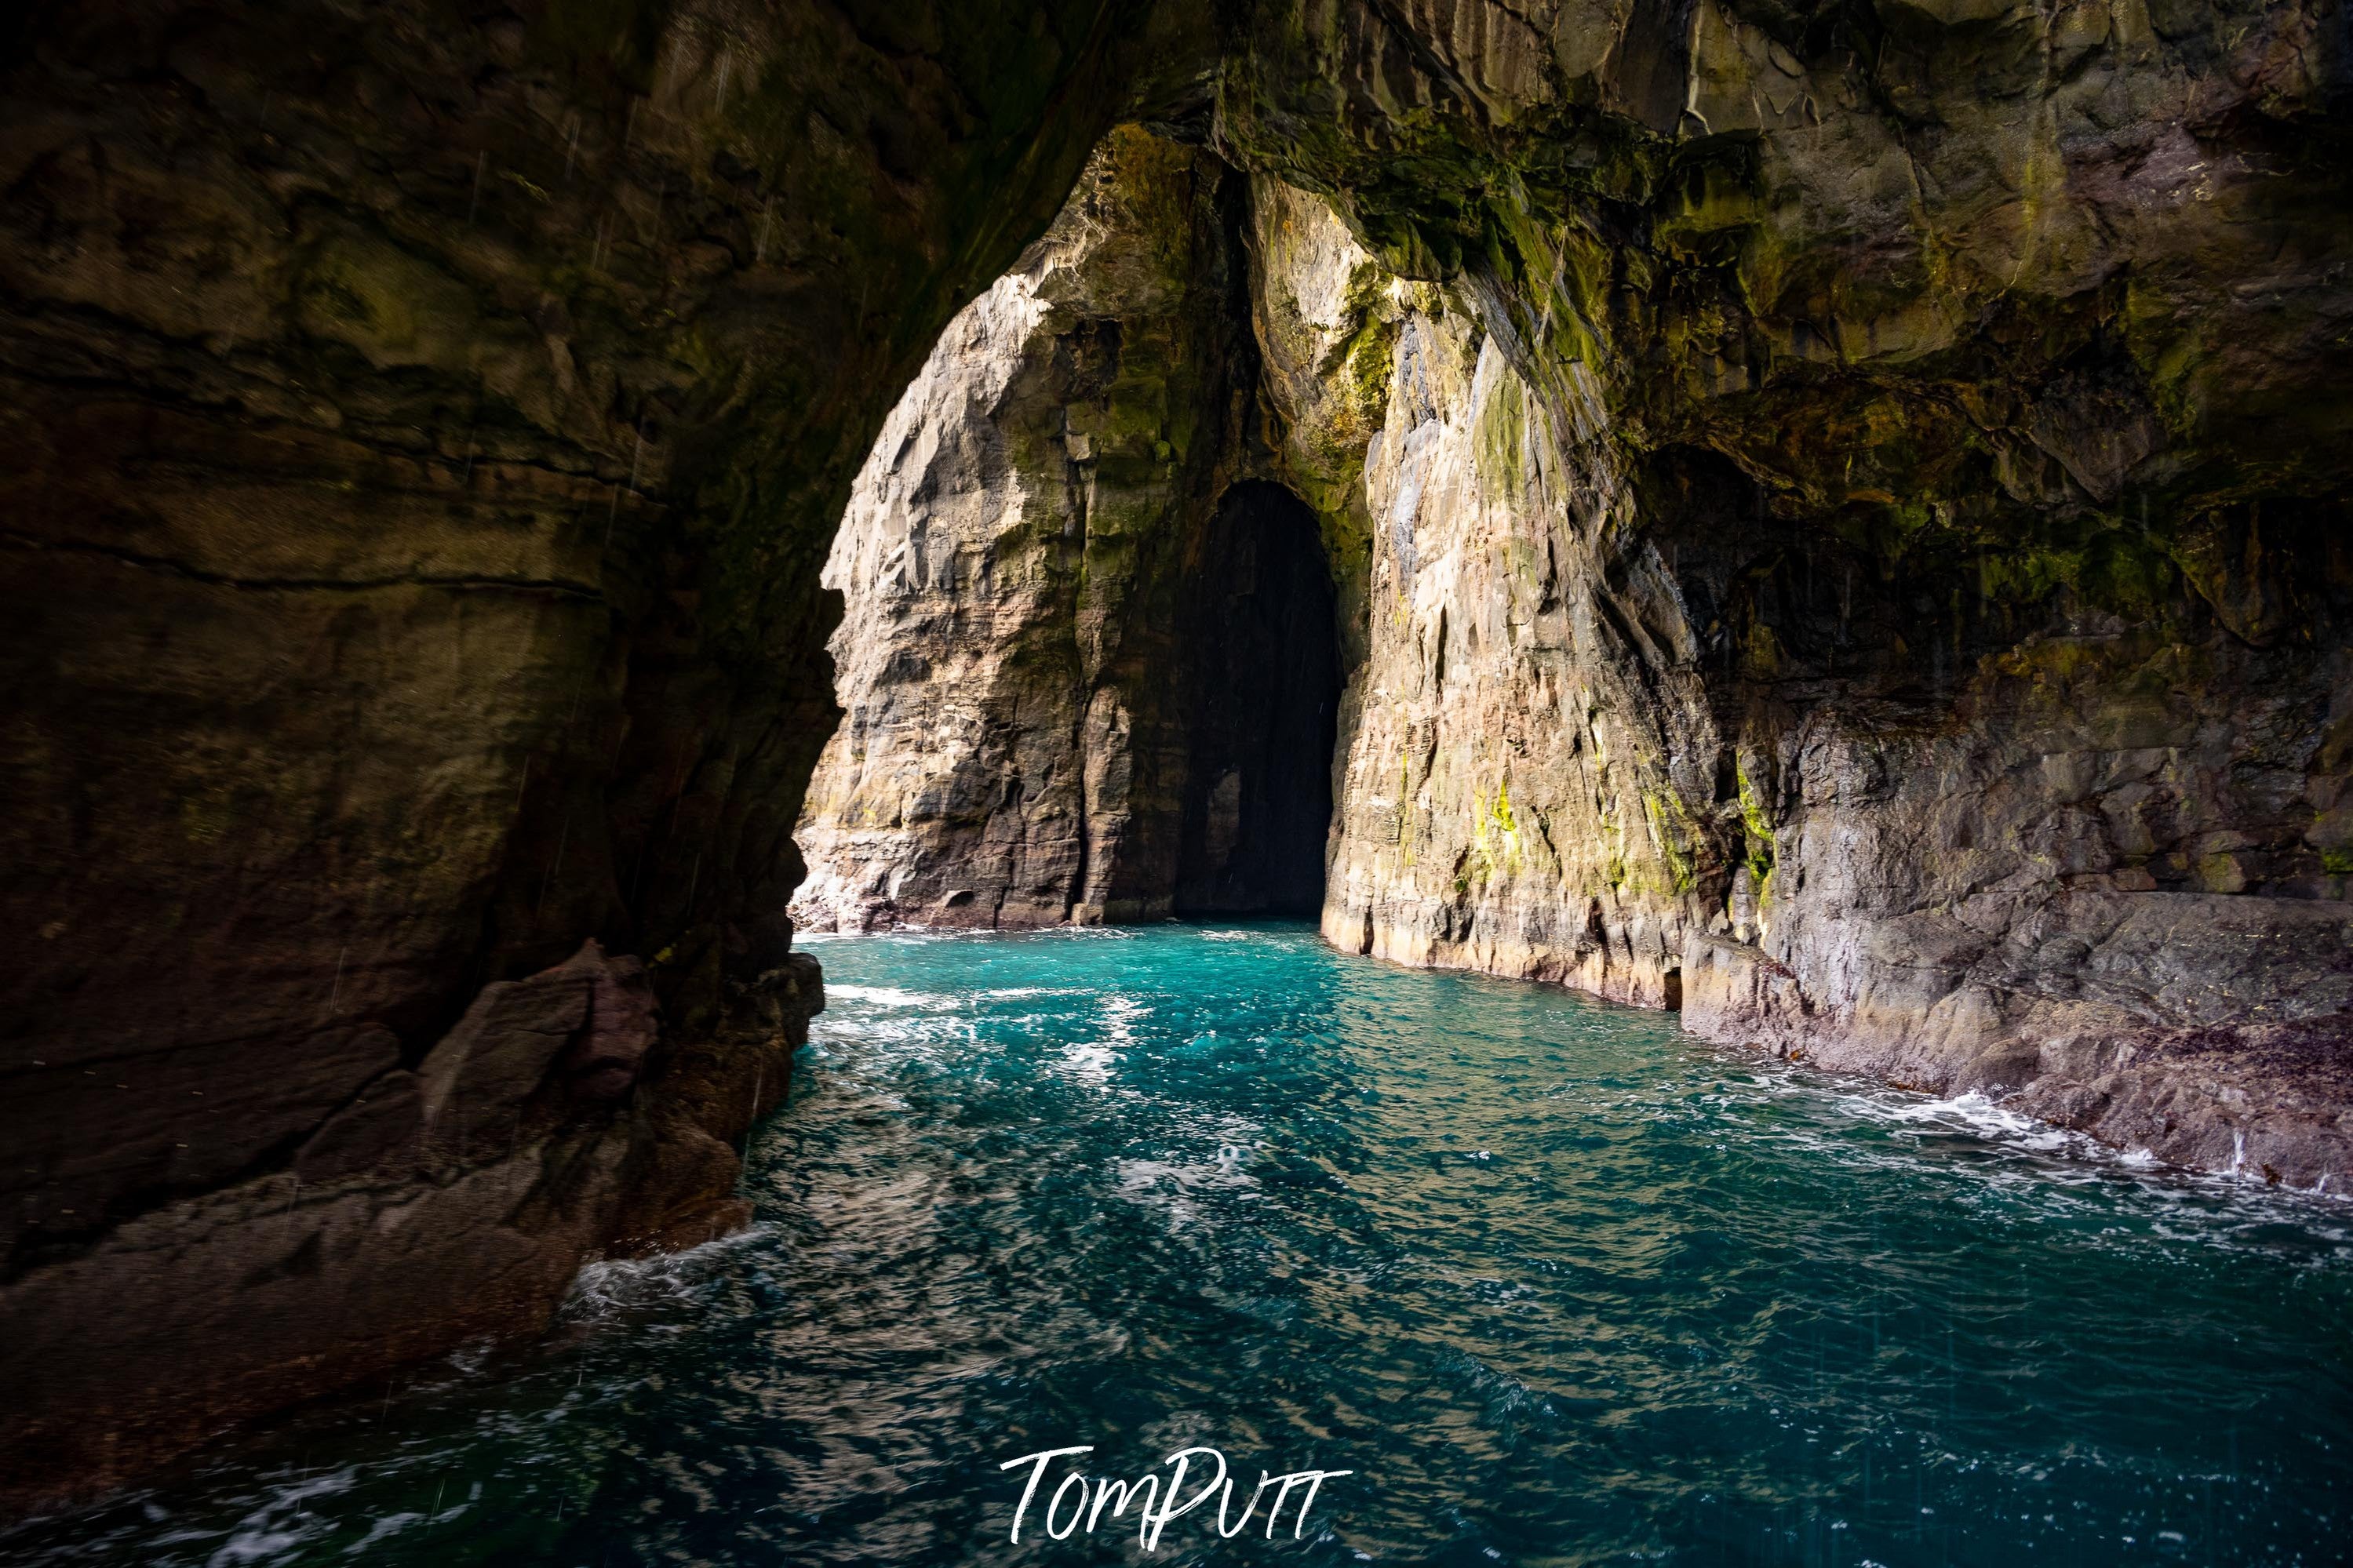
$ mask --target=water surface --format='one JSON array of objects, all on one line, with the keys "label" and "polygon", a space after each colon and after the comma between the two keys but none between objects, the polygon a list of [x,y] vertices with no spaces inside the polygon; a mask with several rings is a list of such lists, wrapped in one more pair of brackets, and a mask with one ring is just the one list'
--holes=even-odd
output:
[{"label": "water surface", "polygon": [[[1326,950],[1300,926],[818,941],[829,994],[789,1107],[757,1134],[747,1175],[759,1228],[677,1260],[591,1270],[556,1342],[521,1358],[454,1362],[392,1399],[311,1417],[158,1489],[0,1539],[0,1556],[30,1563],[565,1564],[1241,1563],[2317,1563],[2347,1561],[2353,1512],[2353,1210],[2137,1166],[1998,1112],[1780,1068],[1683,1037],[1669,1020],[1539,987],[1401,970]],[[1305,1524],[1221,1541],[1202,1512],[1175,1520],[1147,1559],[1131,1528],[1007,1544],[1018,1484],[1000,1460],[1080,1443],[1094,1473],[1135,1478],[1187,1444],[1216,1446],[1240,1472],[1337,1468]]]}]

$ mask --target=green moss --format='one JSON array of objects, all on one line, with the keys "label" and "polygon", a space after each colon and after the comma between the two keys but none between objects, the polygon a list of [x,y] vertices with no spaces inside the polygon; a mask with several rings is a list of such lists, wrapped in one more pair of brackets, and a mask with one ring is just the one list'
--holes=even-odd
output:
[{"label": "green moss", "polygon": [[1678,798],[1645,788],[1641,793],[1641,799],[1665,861],[1670,890],[1679,896],[1691,892],[1696,884],[1695,863],[1687,835],[1691,823]]},{"label": "green moss", "polygon": [[1399,779],[1396,810],[1397,839],[1401,847],[1403,862],[1409,868],[1415,862],[1415,840],[1409,828],[1409,815],[1412,808],[1411,757],[1409,752],[1401,749],[1399,755]]},{"label": "green moss", "polygon": [[403,249],[375,233],[353,226],[333,233],[311,251],[297,286],[297,307],[303,327],[315,336],[350,343],[379,369],[396,365],[462,363],[480,333],[478,306],[470,289],[426,258]]},{"label": "green moss", "polygon": [[184,797],[179,805],[182,831],[192,843],[207,845],[217,843],[228,834],[237,820],[233,799],[227,788],[216,785]]},{"label": "green moss", "polygon": [[1367,431],[1384,416],[1393,368],[1394,349],[1398,328],[1395,322],[1376,318],[1368,320],[1345,343],[1340,358],[1338,382],[1357,428]]},{"label": "green moss", "polygon": [[1518,829],[1508,796],[1507,783],[1499,781],[1496,794],[1491,803],[1482,803],[1475,792],[1472,797],[1472,842],[1470,852],[1475,858],[1482,881],[1518,870],[1522,863]]},{"label": "green moss", "polygon": [[1474,436],[1474,463],[1486,491],[1499,501],[1514,502],[1520,498],[1526,482],[1527,415],[1525,389],[1517,375],[1507,373],[1497,378],[1484,403]]},{"label": "green moss", "polygon": [[1762,794],[1742,763],[1736,762],[1736,777],[1739,809],[1744,830],[1744,859],[1761,899],[1775,869],[1776,855],[1773,826],[1764,803]]},{"label": "green moss", "polygon": [[533,26],[532,38],[539,52],[583,74],[609,72],[639,95],[650,92],[656,52],[673,9],[670,0],[545,0]]},{"label": "green moss", "polygon": [[1779,639],[1768,625],[1759,619],[1750,621],[1740,643],[1743,669],[1753,679],[1768,680],[1778,678],[1787,663]]},{"label": "green moss", "polygon": [[552,205],[552,198],[546,191],[523,175],[512,170],[501,170],[499,176],[501,181],[512,185],[542,205]]}]

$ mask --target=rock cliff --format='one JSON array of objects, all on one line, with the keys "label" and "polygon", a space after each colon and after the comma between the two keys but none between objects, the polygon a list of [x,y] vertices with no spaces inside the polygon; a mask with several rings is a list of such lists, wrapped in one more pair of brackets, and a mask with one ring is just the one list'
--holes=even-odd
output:
[{"label": "rock cliff", "polygon": [[[2339,1188],[2352,1172],[2348,1010],[2353,1004],[2353,915],[2331,863],[2346,766],[2340,560],[2304,579],[2322,617],[2297,645],[2262,648],[2232,635],[2177,575],[2163,608],[2131,622],[2055,584],[2036,617],[1970,587],[1955,630],[1949,579],[1918,589],[1910,562],[1766,515],[1728,463],[1685,452],[1626,471],[1622,448],[1559,440],[1470,299],[1424,285],[1381,285],[1331,216],[1293,193],[1264,201],[1268,365],[1307,366],[1366,341],[1390,340],[1385,418],[1340,514],[1369,520],[1367,658],[1344,702],[1344,776],[1324,929],[1335,942],[1396,959],[1567,982],[1624,1002],[1683,1007],[1694,1031],[1940,1090],[2017,1091],[2016,1107],[2189,1165]],[[1322,465],[1324,412],[1310,409],[1284,449],[1295,464]],[[1977,574],[2019,569],[1999,544],[1980,543]],[[1610,416],[1599,395],[1574,412],[1598,432]]]},{"label": "rock cliff", "polygon": [[[1977,1089],[2167,1159],[2311,1187],[2351,1176],[2353,742],[2342,362],[2353,323],[2342,165],[2347,58],[2321,15],[2290,5],[2199,9],[1503,5],[1444,0],[1418,6],[1251,7],[1228,44],[1212,141],[1253,176],[1249,237],[1263,444],[1228,467],[1275,478],[1314,510],[1340,603],[1345,691],[1324,926],[1332,941],[1394,959],[1561,981],[1635,1004],[1684,1007],[1696,1031],[1939,1090]],[[843,647],[853,668],[872,666],[905,625],[865,617],[855,574]],[[868,802],[859,867],[882,868],[901,816]],[[938,918],[870,880],[860,918]],[[972,878],[936,837],[924,895]]]},{"label": "rock cliff", "polygon": [[1142,12],[1060,0],[1007,5],[445,5],[112,0],[12,11],[0,110],[0,358],[5,580],[6,1045],[0,1047],[0,1487],[10,1503],[107,1481],[237,1415],[353,1384],[489,1329],[541,1322],[585,1257],[704,1235],[733,1216],[732,1140],[776,1099],[817,978],[786,953],[798,795],[836,715],[823,643],[839,611],[816,578],[860,460],[944,321],[1037,237],[1112,121],[1153,109],[1156,63],[1203,60]]},{"label": "rock cliff", "polygon": [[1053,228],[1016,268],[952,323],[887,425],[859,479],[826,574],[849,605],[833,644],[846,718],[818,765],[799,836],[812,870],[793,908],[801,923],[855,930],[892,923],[999,928],[1156,918],[1176,910],[1318,908],[1336,671],[1329,578],[1307,509],[1261,480],[1241,237],[1244,182],[1209,152],[1127,129],[1105,143]]},{"label": "rock cliff", "polygon": [[[2351,1177],[2353,776],[2348,38],[2336,1],[1535,0],[965,5],[108,0],[16,11],[0,108],[0,496],[5,496],[6,1044],[0,1046],[0,1472],[15,1502],[117,1477],[234,1416],[375,1376],[472,1332],[542,1319],[580,1258],[729,1223],[733,1138],[774,1099],[818,978],[789,952],[794,820],[837,715],[824,646],[841,612],[818,578],[840,517],[852,719],[822,771],[820,907],[835,921],[1103,919],[1296,902],[1326,731],[1305,700],[1340,680],[1322,919],[1334,941],[1395,958],[1574,982],[1730,1039],[1939,1089],[1978,1088],[2164,1158],[2308,1186]],[[1113,141],[1063,226],[1029,254],[1115,121],[1190,139]]]},{"label": "rock cliff", "polygon": [[[2030,8],[1992,5],[1519,7],[1441,2],[1415,7],[1257,8],[1222,79],[1219,127],[1230,156],[1326,195],[1348,232],[1280,192],[1260,202],[1261,342],[1302,488],[1367,550],[1366,659],[1352,689],[1325,931],[1335,942],[1398,958],[1567,980],[1625,1000],[1684,1006],[1694,1029],[1930,1088],[2020,1091],[2023,1107],[2175,1161],[2310,1186],[2353,1178],[2353,921],[2346,900],[2353,759],[2343,363],[2353,316],[2343,164],[2348,58],[2335,21],[2302,5]],[[1388,343],[1383,412],[1363,394]]]}]

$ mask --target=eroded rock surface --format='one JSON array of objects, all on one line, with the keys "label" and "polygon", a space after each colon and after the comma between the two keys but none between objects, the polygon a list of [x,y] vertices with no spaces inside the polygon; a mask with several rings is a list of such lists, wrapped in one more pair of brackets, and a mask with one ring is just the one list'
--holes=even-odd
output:
[{"label": "eroded rock surface", "polygon": [[[0,1303],[16,1405],[9,1440],[85,1485],[119,1476],[216,1427],[224,1415],[301,1401],[352,1381],[356,1368],[381,1374],[473,1335],[501,1334],[543,1321],[586,1258],[696,1245],[745,1223],[735,1143],[786,1096],[791,1059],[822,999],[816,961],[796,952],[768,974],[718,1037],[689,1045],[667,1040],[643,965],[589,943],[561,966],[488,987],[414,1071],[389,1065],[322,1121],[283,1170],[134,1216],[76,1256],[26,1272]],[[127,1377],[164,1349],[179,1351],[166,1387],[143,1388]],[[13,1473],[27,1483],[44,1471],[27,1465]]]},{"label": "eroded rock surface", "polygon": [[[0,103],[0,547],[5,769],[0,769],[0,906],[9,937],[0,1066],[0,1492],[102,1484],[219,1420],[348,1384],[493,1325],[539,1323],[582,1258],[665,1232],[629,1218],[709,1188],[758,1068],[816,998],[787,958],[798,795],[836,715],[823,643],[839,612],[816,578],[859,462],[941,325],[1050,222],[1089,151],[1159,63],[1196,69],[1137,6],[999,5],[237,4],[117,1],[16,8]],[[531,1051],[438,1085],[428,1064],[454,1028],[538,1046],[558,1029],[484,1022],[477,997],[568,963],[589,938],[645,965],[595,1016],[543,1138],[493,1125],[515,1086],[543,1081]],[[470,1162],[487,1139],[502,1157],[459,1175],[392,1174],[407,1117],[446,1093]],[[696,1054],[765,1028],[737,1068]],[[615,1022],[650,995],[663,1032]]]},{"label": "eroded rock surface", "polygon": [[[1240,17],[1219,85],[1214,146],[1254,174],[1249,226],[1267,472],[1313,506],[1338,589],[1346,691],[1324,929],[1334,942],[1390,958],[1568,982],[1629,1003],[1687,1007],[1700,1031],[1939,1090],[1978,1089],[2172,1160],[2314,1186],[2353,1175],[2347,1016],[2353,726],[2344,349],[2353,315],[2345,174],[2347,58],[2317,13],[2292,5],[2181,8],[1537,6],[1440,0],[1416,7],[1256,5]],[[854,619],[843,634],[853,661],[902,628]]]},{"label": "eroded rock surface", "polygon": [[[1403,959],[1563,979],[1631,1001],[1687,1005],[1693,1027],[1930,1088],[2020,1091],[2036,1111],[2185,1163],[2339,1190],[2353,1173],[2353,1062],[2344,1051],[2353,717],[2343,347],[2353,312],[2343,159],[2348,60],[2316,13],[2295,5],[2127,8],[1500,5],[1448,0],[1414,8],[1259,8],[1223,79],[1219,125],[1236,159],[1326,194],[1349,233],[1280,191],[1261,200],[1260,320],[1271,397],[1293,423],[1278,445],[1335,537],[1367,552],[1364,664],[1350,687],[1345,785],[1324,925],[1335,942]],[[1363,369],[1387,345],[1380,398]]]},{"label": "eroded rock surface", "polygon": [[849,602],[834,646],[846,718],[817,768],[800,835],[811,872],[793,908],[800,921],[857,930],[889,924],[1003,927],[1155,918],[1176,908],[1311,911],[1319,905],[1336,666],[1329,579],[1306,509],[1269,484],[1235,484],[1252,466],[1254,363],[1243,304],[1242,181],[1211,153],[1129,130],[1106,143],[1052,231],[1015,270],[955,321],[887,426],[859,480],[827,574]]}]

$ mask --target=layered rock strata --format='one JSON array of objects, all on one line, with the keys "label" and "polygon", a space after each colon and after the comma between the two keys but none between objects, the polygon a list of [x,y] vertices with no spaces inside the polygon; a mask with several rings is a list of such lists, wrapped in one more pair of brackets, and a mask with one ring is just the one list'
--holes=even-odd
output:
[{"label": "layered rock strata", "polygon": [[[606,955],[593,940],[563,965],[482,989],[456,1026],[410,1069],[389,1032],[376,1031],[376,1074],[304,1139],[285,1168],[127,1219],[81,1252],[27,1271],[7,1296],[12,1444],[70,1464],[76,1483],[105,1482],[217,1428],[226,1414],[299,1403],[372,1373],[396,1388],[399,1367],[469,1339],[540,1324],[587,1258],[694,1246],[746,1223],[735,1144],[786,1097],[792,1058],[821,1001],[817,962],[790,953],[715,1035],[689,1043],[663,1037],[661,1012],[642,963]],[[185,1349],[164,1389],[125,1385],[159,1344]]]},{"label": "layered rock strata", "polygon": [[[113,0],[13,13],[0,115],[0,668],[10,694],[0,786],[6,1025],[0,1058],[0,1484],[10,1503],[103,1482],[233,1416],[364,1379],[487,1328],[542,1322],[580,1260],[724,1219],[726,1142],[775,1094],[815,980],[787,957],[798,795],[836,714],[823,644],[839,611],[816,577],[860,460],[943,322],[1039,233],[1151,61],[1192,59],[1142,13],[1054,0],[1005,6],[269,5]],[[616,1100],[623,1064],[573,1071],[570,1007],[482,1019],[491,987],[566,971],[588,939],[638,960],[662,1025]],[[411,1148],[435,1064],[469,1030],[502,1064],[489,1099],[453,1079],[462,1151]]]},{"label": "layered rock strata", "polygon": [[2353,1177],[2353,702],[2343,347],[2353,321],[2343,146],[2348,58],[2314,14],[2295,5],[2052,10],[1892,5],[1819,14],[1746,6],[1512,8],[1468,0],[1409,9],[1259,7],[1223,80],[1219,124],[1229,156],[1324,193],[1342,222],[1261,187],[1260,331],[1294,481],[1366,555],[1366,660],[1351,686],[1326,934],[1396,958],[1568,981],[1624,1000],[1677,1005],[1701,1032],[1933,1089],[2012,1092],[2022,1108],[2182,1163],[2334,1190]]},{"label": "layered rock strata", "polygon": [[799,835],[812,869],[793,907],[801,922],[862,930],[883,924],[1001,927],[1158,918],[1176,908],[1311,911],[1320,904],[1335,669],[1330,584],[1310,511],[1270,484],[1253,481],[1255,361],[1242,303],[1241,180],[1210,153],[1129,129],[1105,143],[1057,224],[1016,269],[953,322],[889,422],[859,479],[826,574],[849,605],[833,643],[846,718],[818,765]]},{"label": "layered rock strata", "polygon": [[[1144,539],[1231,540],[1235,481],[1276,480],[1314,511],[1338,603],[1340,784],[1324,921],[1349,946],[1673,1003],[1710,1033],[1941,1089],[1980,1087],[2162,1156],[2306,1185],[2346,1180],[2353,683],[2348,666],[2348,55],[2341,7],[2309,4],[1553,3],[583,6],[109,2],[13,14],[0,118],[5,727],[6,1044],[0,1050],[0,1470],[16,1499],[105,1479],[222,1417],[365,1378],[497,1319],[531,1321],[583,1253],[724,1216],[711,1177],[723,1144],[814,994],[787,955],[799,794],[833,723],[819,565],[878,430],[946,321],[1040,235],[1113,121],[1175,121],[1253,179],[1246,228],[1264,438],[1187,447],[1186,508],[1151,499],[1181,418],[1248,402],[1230,339],[1218,395],[1171,386],[1166,431],[1055,427],[1062,493],[1109,498],[1103,530],[1005,557],[1069,574],[1050,687],[1072,740],[1019,761],[1014,803],[907,807],[936,841],[1000,846],[986,885],[931,862],[899,884],[913,907],[1114,915],[1220,892],[1209,843],[1248,837],[1234,730],[1159,721],[1216,672],[1160,658],[1151,615],[1249,597],[1229,544],[1147,568]],[[446,1275],[476,1256],[512,1259],[479,1316]],[[867,716],[887,758],[928,699],[901,690]],[[640,959],[661,1029],[645,1035],[623,953]],[[499,1085],[469,1121],[476,1052]]]},{"label": "layered rock strata", "polygon": [[[2347,1018],[2353,1005],[2353,764],[2343,348],[2353,317],[2344,179],[2346,58],[2316,16],[2291,5],[2116,12],[1887,5],[1815,15],[1747,6],[1521,7],[1445,0],[1415,8],[1252,6],[1229,46],[1214,128],[1220,154],[1252,171],[1250,301],[1271,476],[1312,505],[1338,586],[1345,698],[1324,929],[1334,942],[1391,958],[1567,982],[1623,1001],[1679,1006],[1699,1031],[1937,1090],[1975,1089],[2168,1159],[2312,1187],[2353,1174]],[[895,633],[854,610],[844,646],[854,662]],[[924,890],[962,878],[947,847]]]}]

